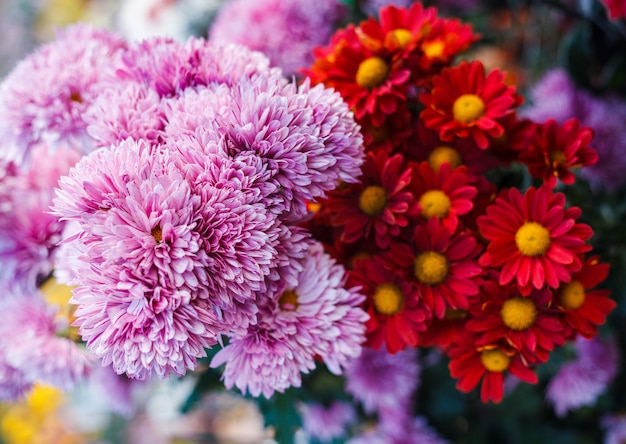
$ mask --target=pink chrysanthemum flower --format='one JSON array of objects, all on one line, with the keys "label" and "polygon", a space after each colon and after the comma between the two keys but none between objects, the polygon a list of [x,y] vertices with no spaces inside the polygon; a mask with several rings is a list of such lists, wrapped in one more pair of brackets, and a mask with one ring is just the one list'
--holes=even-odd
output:
[{"label": "pink chrysanthemum flower", "polygon": [[412,397],[419,385],[420,368],[417,359],[416,349],[409,348],[391,355],[384,348],[378,351],[365,348],[360,357],[349,366],[346,371],[346,391],[361,402],[366,412],[373,413],[386,409],[392,409],[400,405],[405,405]]},{"label": "pink chrysanthemum flower", "polygon": [[[231,88],[212,86],[209,92],[187,93],[182,96],[179,103],[171,103],[167,115],[170,120],[166,129],[165,139],[173,144],[195,145],[205,152],[214,151],[222,144],[228,155],[236,159],[253,156],[261,158],[264,178],[256,183],[265,187],[264,200],[283,220],[296,221],[306,216],[306,202],[321,197],[341,181],[349,183],[356,181],[364,158],[361,134],[352,114],[338,94],[320,85],[311,88],[307,81],[297,87],[278,78],[266,76],[242,80]],[[208,105],[202,112],[206,117],[197,117],[197,111],[204,104]]]},{"label": "pink chrysanthemum flower", "polygon": [[221,84],[229,86],[236,84],[242,79],[260,74],[287,82],[282,78],[280,70],[269,68],[269,61],[264,55],[251,51],[240,45],[219,43],[193,38],[184,43],[165,38],[154,37],[131,45],[116,64],[110,74],[103,79],[104,91],[85,115],[89,133],[97,142],[100,147],[118,143],[128,137],[136,138],[147,138],[157,145],[161,140],[163,127],[165,123],[164,110],[167,100],[179,97],[188,89]]},{"label": "pink chrysanthemum flower", "polygon": [[30,150],[33,145],[42,142],[51,143],[53,148],[59,143],[71,144],[85,153],[92,150],[92,142],[86,133],[86,125],[82,115],[102,90],[102,80],[113,61],[126,46],[123,39],[107,31],[94,29],[85,25],[74,25],[60,32],[55,40],[42,46],[19,63],[5,79],[0,89],[0,135],[4,144],[2,157],[20,161],[30,157]]},{"label": "pink chrysanthemum flower", "polygon": [[23,379],[31,383],[40,382],[53,385],[65,390],[71,389],[88,375],[94,362],[94,356],[63,334],[69,327],[66,320],[56,320],[55,315],[57,310],[47,305],[39,295],[35,294],[12,298],[3,302],[0,311],[0,350],[6,362],[20,373]]},{"label": "pink chrysanthemum flower", "polygon": [[328,41],[335,28],[346,12],[344,5],[338,0],[323,0],[313,3],[307,0],[234,0],[221,9],[209,30],[211,40],[242,44],[253,50],[259,51],[268,56],[273,66],[281,67],[286,76],[294,75],[302,68],[308,67],[313,61],[312,49]]},{"label": "pink chrysanthemum flower", "polygon": [[161,153],[152,151],[147,143],[130,140],[109,150],[100,150],[85,158],[61,182],[53,208],[60,217],[81,223],[82,232],[67,241],[81,243],[83,250],[81,269],[77,270],[76,289],[73,302],[77,304],[76,323],[89,348],[107,364],[112,362],[116,372],[144,380],[153,370],[160,378],[171,372],[182,375],[186,368],[194,368],[196,358],[205,355],[204,349],[216,343],[218,335],[229,331],[245,332],[249,324],[255,321],[255,292],[263,290],[275,251],[273,244],[278,235],[275,219],[266,213],[262,206],[247,204],[242,192],[230,187],[218,188],[207,182],[193,183],[187,182],[169,152]]},{"label": "pink chrysanthemum flower", "polygon": [[619,356],[617,348],[614,340],[604,340],[597,338],[590,340],[580,338],[576,341],[575,346],[578,355],[576,360],[562,365],[555,377],[549,382],[546,393],[546,397],[553,405],[557,416],[561,417],[571,410],[584,406],[593,404],[597,399],[599,395],[603,393],[617,372]]},{"label": "pink chrysanthemum flower", "polygon": [[77,151],[64,147],[59,147],[54,155],[50,155],[49,144],[39,144],[32,147],[33,158],[29,163],[19,167],[13,162],[4,161],[3,175],[0,179],[0,260],[3,264],[0,268],[0,281],[6,289],[17,289],[21,292],[33,292],[39,282],[51,272],[57,247],[64,225],[56,216],[49,214],[49,208],[54,194],[53,189],[61,175],[65,174],[81,157]]},{"label": "pink chrysanthemum flower", "polygon": [[226,363],[223,376],[227,388],[238,387],[242,392],[257,396],[262,393],[268,398],[276,391],[281,392],[291,386],[299,387],[301,383],[301,373],[307,373],[315,367],[315,356],[320,357],[332,373],[340,374],[350,361],[358,357],[361,352],[361,345],[364,340],[366,313],[358,307],[364,297],[353,289],[347,290],[343,288],[345,279],[343,267],[336,264],[323,250],[320,244],[314,243],[309,246],[306,257],[301,261],[303,266],[296,286],[276,285],[267,294],[260,293],[258,297],[261,306],[257,325],[252,326],[243,338],[233,338],[228,346],[218,352],[211,363],[214,368]]},{"label": "pink chrysanthemum flower", "polygon": [[307,347],[322,359],[333,374],[341,374],[347,363],[361,354],[361,345],[365,340],[365,326],[368,316],[359,306],[365,298],[354,289],[344,289],[345,275],[343,266],[339,265],[323,251],[321,244],[315,243],[310,245],[303,263],[303,270],[298,276],[297,286],[286,286],[276,294],[278,305],[274,315],[276,325],[289,332],[302,347]]},{"label": "pink chrysanthemum flower", "polygon": [[225,386],[229,389],[236,387],[243,393],[247,392],[252,396],[257,397],[262,394],[269,399],[276,391],[282,392],[288,388],[301,386],[301,373],[306,373],[315,368],[314,356],[308,349],[303,347],[274,325],[260,316],[257,324],[251,327],[247,334],[239,339],[232,339],[228,345],[217,353],[211,362],[211,367],[218,367],[226,363],[222,376]]}]

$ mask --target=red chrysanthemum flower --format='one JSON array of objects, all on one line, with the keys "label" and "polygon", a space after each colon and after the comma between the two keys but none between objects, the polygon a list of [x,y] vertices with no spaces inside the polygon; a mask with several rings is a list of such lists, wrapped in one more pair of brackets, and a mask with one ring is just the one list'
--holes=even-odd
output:
[{"label": "red chrysanthemum flower", "polygon": [[419,121],[417,116],[408,109],[404,108],[399,108],[392,119],[387,119],[383,125],[378,127],[373,124],[368,116],[364,116],[359,122],[361,126],[361,131],[364,137],[364,146],[366,152],[375,151],[383,151],[390,155],[397,153],[405,153],[414,138],[415,129]]},{"label": "red chrysanthemum flower", "polygon": [[600,263],[598,256],[592,256],[585,261],[581,270],[573,274],[570,282],[562,284],[556,291],[555,304],[557,308],[561,310],[562,320],[566,330],[568,338],[574,338],[578,333],[589,340],[596,335],[598,331],[597,327],[605,322],[607,316],[616,306],[616,302],[609,297],[611,291],[603,289],[592,290],[607,277],[609,270],[609,265],[605,263]]},{"label": "red chrysanthemum flower", "polygon": [[499,341],[504,341],[521,354],[527,362],[540,363],[548,360],[550,352],[557,346],[564,345],[563,329],[558,316],[558,312],[550,307],[553,292],[549,289],[537,290],[526,296],[522,296],[515,285],[503,286],[494,281],[488,281],[483,284],[480,295],[482,304],[472,305],[471,318],[466,325],[467,329],[477,334],[476,346],[482,346]]},{"label": "red chrysanthemum flower", "polygon": [[372,124],[377,127],[383,126],[390,115],[394,115],[398,109],[406,106],[406,99],[410,89],[411,71],[400,64],[392,62],[392,55],[378,47],[371,49],[363,44],[360,38],[358,29],[353,26],[336,32],[328,48],[316,48],[314,52],[316,59],[310,69],[304,71],[304,74],[311,78],[312,84],[321,83],[338,91],[353,111],[359,120],[367,115]]},{"label": "red chrysanthemum flower", "polygon": [[596,150],[590,146],[593,135],[591,128],[582,127],[578,119],[574,118],[566,121],[561,127],[557,121],[549,118],[543,125],[537,125],[534,135],[529,141],[528,149],[520,155],[520,161],[527,165],[530,175],[535,178],[543,178],[544,183],[553,188],[557,183],[557,178],[567,185],[574,184],[575,176],[571,170],[580,167],[593,165],[599,160]]},{"label": "red chrysanthemum flower", "polygon": [[479,264],[485,267],[491,266],[501,270],[499,281],[502,286],[515,280],[523,295],[529,295],[532,288],[540,289],[547,285],[555,289],[563,282],[569,282],[572,273],[580,270],[582,266],[580,255],[590,250],[591,246],[584,242],[594,234],[588,225],[576,222],[582,212],[578,207],[565,208],[565,195],[561,193],[554,193],[547,187],[536,188],[530,187],[523,196],[519,190],[512,188],[504,191],[486,210],[486,215],[478,217],[477,222],[482,237],[489,241],[487,249],[479,259]]},{"label": "red chrysanthemum flower", "polygon": [[469,297],[477,294],[479,290],[475,280],[482,270],[476,259],[481,249],[475,238],[468,232],[453,234],[441,224],[437,218],[433,217],[426,224],[416,226],[414,233],[414,239],[412,245],[396,242],[392,244],[388,255],[389,263],[393,263],[403,270],[420,291],[425,304],[431,309],[437,318],[443,318],[447,309],[469,310]]},{"label": "red chrysanthemum flower", "polygon": [[523,100],[516,92],[515,87],[504,84],[504,73],[494,69],[485,76],[484,65],[479,61],[472,62],[463,62],[456,67],[443,69],[439,75],[432,77],[432,91],[420,94],[419,99],[426,107],[420,115],[426,126],[439,132],[440,138],[444,141],[451,141],[455,137],[472,137],[480,148],[485,149],[489,147],[489,138],[496,138],[502,136],[504,129],[498,120],[514,111],[515,107],[520,105]]},{"label": "red chrysanthemum flower", "polygon": [[498,166],[498,160],[487,151],[480,149],[472,139],[464,138],[456,138],[451,141],[443,142],[439,137],[438,132],[427,128],[421,120],[416,124],[416,137],[412,144],[408,145],[406,151],[407,157],[420,162],[427,161],[434,171],[438,171],[440,167],[443,163],[449,163],[453,169],[462,165],[466,165],[469,176],[480,175],[491,168]]},{"label": "red chrysanthemum flower", "polygon": [[351,243],[364,239],[373,239],[380,248],[387,248],[392,238],[399,235],[402,228],[407,226],[409,221],[407,217],[409,211],[414,205],[413,194],[407,189],[412,177],[412,169],[405,166],[403,156],[399,154],[389,157],[382,151],[368,153],[363,168],[363,175],[360,183],[348,185],[339,192],[330,192],[324,208],[329,212],[332,225],[342,227],[342,232],[340,238],[342,242]]},{"label": "red chrysanthemum flower", "polygon": [[403,349],[407,346],[415,347],[419,344],[420,338],[419,332],[425,331],[430,319],[430,312],[421,299],[417,290],[398,273],[386,268],[380,258],[374,258],[354,261],[354,270],[349,272],[348,287],[359,286],[361,293],[367,296],[364,309],[368,312],[370,318],[366,324],[366,345],[378,350],[384,343],[389,353],[395,353]]},{"label": "red chrysanthemum flower", "polygon": [[610,20],[617,20],[621,18],[626,18],[626,3],[622,0],[599,0],[604,4],[607,9]]},{"label": "red chrysanthemum flower", "polygon": [[458,379],[456,386],[462,392],[471,392],[482,380],[481,393],[481,400],[485,403],[491,400],[497,404],[504,398],[504,381],[505,371],[528,383],[534,384],[538,382],[538,378],[534,371],[525,365],[520,355],[503,344],[492,344],[482,347],[475,346],[471,335],[466,334],[458,337],[449,350],[448,354],[450,358],[449,369],[452,377]]},{"label": "red chrysanthemum flower", "polygon": [[441,220],[444,226],[451,232],[456,231],[460,216],[471,211],[473,207],[472,200],[476,197],[477,191],[475,187],[468,184],[467,170],[464,165],[453,169],[450,164],[446,162],[442,163],[436,172],[428,162],[421,162],[416,169],[410,186],[417,203],[417,212],[426,220],[435,217]]}]

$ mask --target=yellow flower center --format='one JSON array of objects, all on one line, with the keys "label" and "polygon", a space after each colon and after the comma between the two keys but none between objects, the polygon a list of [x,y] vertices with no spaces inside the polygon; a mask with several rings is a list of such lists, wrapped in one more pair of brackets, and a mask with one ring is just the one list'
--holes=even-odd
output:
[{"label": "yellow flower center", "polygon": [[429,251],[420,254],[415,260],[414,265],[414,271],[415,275],[420,282],[427,285],[435,285],[439,284],[445,280],[448,274],[449,268],[448,262],[445,256],[439,253],[433,251]]},{"label": "yellow flower center", "polygon": [[534,303],[531,299],[524,297],[514,297],[504,302],[500,313],[504,324],[512,330],[520,331],[525,330],[531,326],[532,326],[537,316],[537,309]]},{"label": "yellow flower center", "polygon": [[549,231],[544,227],[538,223],[534,222],[526,222],[516,231],[515,240],[516,244],[521,254],[527,256],[533,257],[545,255],[551,243]]},{"label": "yellow flower center", "polygon": [[559,290],[559,297],[561,305],[566,309],[576,309],[580,308],[583,304],[585,300],[585,289],[583,285],[578,281],[572,281],[568,283],[563,285]]},{"label": "yellow flower center", "polygon": [[491,350],[486,350],[482,351],[481,356],[481,361],[483,365],[488,371],[495,372],[502,372],[506,370],[509,366],[511,358],[499,349],[493,349]]},{"label": "yellow flower center", "polygon": [[411,41],[414,35],[407,29],[400,28],[394,30],[389,33],[397,42],[401,48],[405,48]]},{"label": "yellow flower center", "polygon": [[462,164],[462,159],[458,151],[451,147],[447,146],[439,146],[434,149],[429,156],[428,161],[433,170],[438,171],[442,164],[447,163],[453,168],[455,168]]},{"label": "yellow flower center", "polygon": [[386,80],[390,70],[388,64],[382,59],[378,57],[371,57],[364,60],[359,66],[356,75],[356,83],[363,88],[370,89],[380,85]]},{"label": "yellow flower center", "polygon": [[162,230],[160,226],[158,225],[156,225],[153,229],[152,227],[151,234],[153,238],[154,238],[157,243],[161,243],[162,241]]},{"label": "yellow flower center", "polygon": [[451,206],[450,198],[441,190],[429,190],[420,197],[419,203],[422,209],[421,214],[426,218],[436,217],[443,218],[447,216]]},{"label": "yellow flower center", "polygon": [[548,154],[550,160],[551,166],[556,167],[559,165],[565,164],[567,159],[565,155],[562,151],[558,150],[550,150]]},{"label": "yellow flower center", "polygon": [[297,309],[299,305],[298,301],[298,297],[297,293],[293,290],[285,290],[281,296],[278,301],[280,306],[283,310],[292,311]]},{"label": "yellow flower center", "polygon": [[426,42],[422,45],[422,49],[427,57],[432,59],[433,58],[440,58],[444,55],[445,45],[444,41],[438,40],[434,40],[436,41]]},{"label": "yellow flower center", "polygon": [[485,105],[482,99],[478,96],[474,94],[464,94],[456,99],[453,105],[453,115],[455,120],[462,123],[469,123],[474,121],[484,115],[485,111]]},{"label": "yellow flower center", "polygon": [[372,138],[373,142],[378,143],[382,142],[388,139],[390,135],[390,131],[386,125],[380,127],[370,126],[367,131]]},{"label": "yellow flower center", "polygon": [[360,193],[358,205],[362,212],[369,216],[379,215],[383,210],[387,202],[387,196],[384,187],[372,185],[367,187]]},{"label": "yellow flower center", "polygon": [[373,300],[375,309],[380,313],[386,315],[393,315],[401,311],[403,306],[404,296],[401,290],[396,285],[389,283],[378,285],[374,293]]},{"label": "yellow flower center", "polygon": [[354,265],[355,261],[362,259],[367,259],[371,258],[371,254],[368,253],[364,251],[360,251],[352,255],[348,262],[348,269],[352,270],[353,268],[354,270]]}]

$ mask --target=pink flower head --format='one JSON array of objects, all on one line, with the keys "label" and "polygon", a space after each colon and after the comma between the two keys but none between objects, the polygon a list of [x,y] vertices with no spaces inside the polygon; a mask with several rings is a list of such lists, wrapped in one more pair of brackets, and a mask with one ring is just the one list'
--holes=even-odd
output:
[{"label": "pink flower head", "polygon": [[219,334],[235,331],[243,333],[256,318],[255,292],[262,290],[276,252],[273,242],[278,236],[276,221],[259,205],[248,204],[243,193],[232,187],[217,188],[212,183],[187,181],[172,157],[176,153],[152,151],[147,143],[129,140],[109,150],[100,150],[85,158],[61,181],[53,211],[63,218],[78,221],[83,231],[67,240],[81,243],[83,262],[76,274],[76,289],[73,302],[77,304],[76,323],[89,348],[107,364],[112,362],[115,370],[134,378],[145,379],[153,370],[160,378],[171,372],[182,375],[186,369],[195,367],[196,358],[205,355],[204,349],[216,343]]},{"label": "pink flower head", "polygon": [[281,67],[286,77],[297,73],[299,69],[307,67],[313,62],[313,48],[326,44],[338,23],[347,12],[339,0],[323,0],[313,3],[307,0],[235,0],[230,2],[221,9],[209,30],[211,40],[242,44],[253,50],[261,52],[268,56],[273,66]]},{"label": "pink flower head", "polygon": [[40,382],[50,384],[65,390],[71,389],[89,375],[95,358],[81,346],[62,334],[69,327],[67,323],[55,320],[56,310],[45,303],[38,293],[12,298],[3,302],[0,312],[0,353],[8,364],[19,372],[18,376],[31,383]]},{"label": "pink flower head", "polygon": [[0,179],[0,260],[3,264],[0,268],[0,281],[6,289],[30,292],[34,291],[41,280],[51,272],[58,242],[60,241],[64,223],[48,212],[54,194],[53,189],[61,175],[66,173],[73,164],[79,159],[80,155],[77,151],[66,147],[59,147],[54,155],[50,154],[49,144],[35,144],[31,149],[33,156],[32,161],[19,167],[14,162],[4,161],[4,173]]},{"label": "pink flower head", "polygon": [[547,399],[553,404],[556,414],[561,417],[571,410],[594,403],[600,394],[604,392],[616,373],[619,359],[616,345],[614,340],[605,341],[597,337],[592,340],[580,338],[576,341],[575,345],[578,356],[575,360],[565,364],[561,367],[556,375],[548,384],[546,395]]},{"label": "pink flower head", "polygon": [[20,161],[29,159],[32,145],[42,142],[50,143],[53,149],[59,143],[71,145],[84,152],[93,150],[92,140],[87,136],[83,114],[103,89],[102,80],[115,59],[126,46],[123,39],[107,31],[94,29],[85,25],[74,25],[59,32],[55,40],[42,46],[22,60],[5,79],[0,89],[0,135],[6,148],[1,157]]},{"label": "pink flower head", "polygon": [[333,373],[340,374],[351,360],[359,356],[364,338],[366,313],[358,307],[364,298],[353,289],[344,289],[344,270],[325,253],[319,243],[310,244],[306,258],[300,260],[303,266],[295,286],[277,285],[271,287],[271,293],[259,293],[258,300],[261,306],[257,325],[251,327],[243,338],[233,338],[228,346],[218,352],[211,363],[214,368],[226,363],[223,375],[227,389],[235,386],[243,392],[249,391],[255,397],[262,393],[268,398],[276,391],[281,392],[291,386],[299,387],[301,383],[301,373],[307,373],[315,367],[315,357],[319,356]]}]

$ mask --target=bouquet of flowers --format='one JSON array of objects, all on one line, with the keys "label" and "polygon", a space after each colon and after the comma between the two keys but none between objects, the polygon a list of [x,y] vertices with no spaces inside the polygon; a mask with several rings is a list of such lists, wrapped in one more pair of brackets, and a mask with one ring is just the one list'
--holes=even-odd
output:
[{"label": "bouquet of flowers", "polygon": [[182,42],[160,36],[132,42],[114,33],[84,25],[70,26],[21,61],[0,84],[0,261],[0,280],[6,289],[0,301],[0,392],[4,400],[17,400],[47,385],[69,391],[89,380],[102,385],[113,404],[150,381],[181,377],[195,380],[186,410],[219,385],[255,399],[279,442],[291,442],[301,426],[313,440],[388,443],[443,442],[417,401],[420,371],[446,368],[460,393],[479,393],[481,403],[499,403],[522,382],[535,385],[551,357],[576,346],[579,356],[609,357],[614,364],[562,367],[594,374],[596,385],[576,399],[563,399],[557,379],[547,392],[559,415],[595,399],[615,375],[616,344],[597,335],[617,303],[603,285],[610,267],[594,248],[594,230],[570,196],[580,182],[593,181],[593,166],[599,163],[593,128],[577,117],[523,112],[524,97],[506,72],[489,68],[469,52],[481,37],[470,24],[419,3],[382,7],[372,16],[336,29],[334,18],[347,8],[331,2],[322,6],[332,36],[304,56],[308,66],[300,71],[281,50],[265,55],[232,41],[217,17],[210,40],[194,37]]}]

